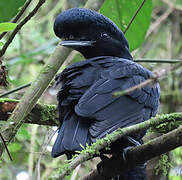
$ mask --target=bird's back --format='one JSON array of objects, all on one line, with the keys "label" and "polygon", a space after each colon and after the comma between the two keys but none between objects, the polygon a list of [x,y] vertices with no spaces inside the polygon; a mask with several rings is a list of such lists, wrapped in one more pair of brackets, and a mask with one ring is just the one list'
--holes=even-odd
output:
[{"label": "bird's back", "polygon": [[[146,69],[130,60],[114,57],[107,57],[103,56],[103,57],[92,58],[87,60],[76,63],[70,66],[57,76],[56,81],[57,85],[61,82],[62,86],[58,94],[59,109],[61,125],[57,139],[54,145],[52,153],[53,157],[56,157],[62,154],[66,153],[68,154],[78,150],[82,150],[82,146],[93,143],[96,139],[101,138],[117,129],[117,128],[129,126],[146,120],[155,115],[157,111],[159,100],[159,88],[157,84],[153,86],[147,86],[141,89],[135,91],[127,95],[116,98],[112,97],[112,93],[116,91],[123,90],[136,85],[150,77],[152,73]],[[138,137],[139,140],[142,137]]]}]

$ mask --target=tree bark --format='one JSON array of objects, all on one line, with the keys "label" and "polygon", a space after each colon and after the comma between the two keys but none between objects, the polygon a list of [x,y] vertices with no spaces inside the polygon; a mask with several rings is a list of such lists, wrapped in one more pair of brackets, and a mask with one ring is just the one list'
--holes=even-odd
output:
[{"label": "tree bark", "polygon": [[124,160],[121,154],[117,154],[113,155],[110,159],[103,161],[101,165],[100,171],[99,174],[97,170],[92,171],[89,175],[88,175],[82,178],[81,180],[98,180],[96,179],[103,180],[108,180],[114,176],[124,173],[125,171],[134,167],[139,163],[141,163],[145,162],[150,159],[155,157],[172,150],[182,145],[182,140],[181,142],[182,134],[182,126],[180,126],[180,127],[168,133],[154,139],[143,145],[135,147],[130,150],[129,151],[127,155],[127,161]]},{"label": "tree bark", "polygon": [[[56,105],[50,105],[36,104],[35,106],[29,114],[25,119],[25,123],[35,124],[42,125],[57,126],[59,125],[58,118],[58,114]],[[9,117],[15,108],[17,106],[18,102],[17,100],[3,100],[5,101],[0,101],[0,121],[7,121]]]}]

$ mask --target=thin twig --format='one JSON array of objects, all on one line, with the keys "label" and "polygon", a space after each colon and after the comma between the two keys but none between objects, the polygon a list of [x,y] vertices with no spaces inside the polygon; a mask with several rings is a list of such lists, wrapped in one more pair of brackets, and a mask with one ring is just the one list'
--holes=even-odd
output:
[{"label": "thin twig", "polygon": [[174,59],[152,59],[142,58],[141,59],[137,59],[133,60],[136,62],[151,63],[178,63],[182,62],[182,60]]},{"label": "thin twig", "polygon": [[0,57],[2,57],[5,53],[8,47],[14,38],[15,36],[22,27],[22,26],[28,22],[35,14],[38,10],[45,2],[47,0],[39,0],[38,4],[36,6],[23,20],[19,23],[11,34],[10,36],[2,48],[0,52]]},{"label": "thin twig", "polygon": [[0,99],[1,98],[13,93],[25,88],[30,86],[31,84],[32,83],[29,83],[25,84],[16,88],[4,93],[0,95]]},{"label": "thin twig", "polygon": [[26,10],[27,8],[30,4],[32,0],[27,0],[26,2],[19,12],[15,17],[16,18],[13,18],[12,22],[15,23],[17,22]]},{"label": "thin twig", "polygon": [[123,33],[125,34],[134,20],[139,12],[145,3],[146,1],[147,0],[143,0],[142,4],[141,4],[133,16],[126,28]]},{"label": "thin twig", "polygon": [[[33,125],[31,129],[31,133],[30,148],[30,152],[34,152],[35,148],[36,136],[38,128],[38,127],[37,125]],[[34,162],[34,158],[35,154],[34,153],[30,153],[29,155],[28,162],[28,169],[29,179],[33,179],[33,174]]]},{"label": "thin twig", "polygon": [[182,11],[182,6],[180,5],[175,4],[171,1],[167,0],[162,0],[162,1],[172,8],[176,9],[177,10]]},{"label": "thin twig", "polygon": [[6,150],[10,160],[13,161],[12,157],[9,151],[5,141],[1,133],[0,132],[0,137],[3,144]]},{"label": "thin twig", "polygon": [[170,9],[166,10],[166,12],[160,16],[159,16],[155,22],[151,24],[150,28],[148,29],[146,37],[149,37],[152,32],[157,31],[158,31],[159,27],[158,29],[159,24],[160,26],[162,22],[163,23],[174,10],[173,8],[168,8]]},{"label": "thin twig", "polygon": [[[13,19],[11,22],[14,23],[16,23],[20,18],[23,14],[31,2],[33,0],[30,0],[26,1],[26,2],[19,12]],[[7,32],[3,32],[0,36],[0,39],[2,39]]]},{"label": "thin twig", "polygon": [[50,128],[48,131],[49,132],[45,135],[43,143],[41,146],[41,151],[44,152],[40,154],[36,165],[36,171],[35,169],[36,173],[35,174],[36,180],[40,180],[40,175],[41,169],[40,171],[41,165],[41,160],[42,158],[45,154],[47,150],[47,147],[50,143],[54,135],[55,135],[57,131],[58,130],[54,131]]},{"label": "thin twig", "polygon": [[165,77],[168,73],[173,71],[177,69],[182,66],[182,63],[179,64],[174,66],[170,66],[165,69],[160,69],[155,72],[154,71],[154,76],[150,78],[135,86],[127,89],[123,91],[115,92],[113,93],[113,97],[116,97],[126,95],[136,90],[137,89],[139,89],[151,83],[155,83],[159,78]]}]

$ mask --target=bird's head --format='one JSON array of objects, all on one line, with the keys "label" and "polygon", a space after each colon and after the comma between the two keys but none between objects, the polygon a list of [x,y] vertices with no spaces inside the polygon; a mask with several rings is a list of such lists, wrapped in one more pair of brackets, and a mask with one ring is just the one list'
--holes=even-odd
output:
[{"label": "bird's head", "polygon": [[101,14],[94,11],[88,9],[78,8],[73,8],[63,12],[56,17],[54,25],[54,31],[56,35],[63,40],[60,44],[66,47],[69,47],[78,51],[86,58],[90,58],[100,56],[113,56],[120,57],[128,59],[133,59],[129,51],[129,47],[128,43],[121,30],[109,19]]}]

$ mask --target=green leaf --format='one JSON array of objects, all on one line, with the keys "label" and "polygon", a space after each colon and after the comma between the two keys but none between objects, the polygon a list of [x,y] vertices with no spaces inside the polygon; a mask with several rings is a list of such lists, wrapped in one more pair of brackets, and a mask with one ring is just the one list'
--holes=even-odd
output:
[{"label": "green leaf", "polygon": [[173,3],[177,5],[182,5],[182,1],[180,0],[176,0],[176,4],[174,1]]},{"label": "green leaf", "polygon": [[21,144],[15,142],[13,143],[12,143],[9,145],[8,146],[9,151],[11,152],[15,152],[19,151],[22,147]]},{"label": "green leaf", "polygon": [[23,5],[26,1],[27,0],[0,0],[0,22],[5,22],[9,21],[17,14],[20,9],[21,5],[22,7]]},{"label": "green leaf", "polygon": [[4,43],[0,41],[0,47],[4,45]]},{"label": "green leaf", "polygon": [[16,23],[0,23],[0,33],[5,32],[11,31],[15,29],[17,25]]},{"label": "green leaf", "polygon": [[22,141],[29,140],[31,136],[30,135],[27,130],[26,126],[22,126],[19,130],[16,136],[16,138],[20,141]]},{"label": "green leaf", "polygon": [[[106,0],[103,5],[101,9],[101,13],[108,17],[113,21],[114,21],[119,28],[123,31],[124,31],[135,13],[143,1],[144,0],[129,0],[131,1],[125,0]],[[144,40],[145,36],[150,24],[151,15],[152,11],[152,0],[147,0],[142,8],[132,23],[125,35],[128,41],[129,41],[130,49],[131,51],[137,48],[141,45]]]}]

